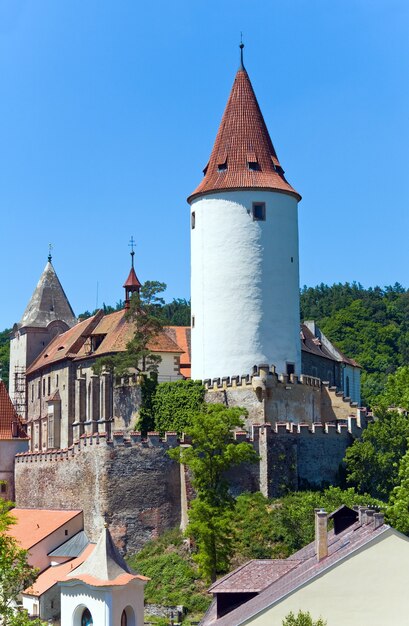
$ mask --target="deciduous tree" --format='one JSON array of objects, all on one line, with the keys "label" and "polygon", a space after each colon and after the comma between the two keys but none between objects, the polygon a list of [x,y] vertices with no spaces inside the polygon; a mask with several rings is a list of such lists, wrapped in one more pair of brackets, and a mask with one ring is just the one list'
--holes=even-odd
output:
[{"label": "deciduous tree", "polygon": [[193,475],[192,483],[197,495],[191,506],[187,533],[194,538],[198,551],[195,557],[203,576],[209,580],[214,581],[219,573],[226,571],[228,565],[231,545],[231,512],[235,501],[230,494],[226,472],[233,467],[246,462],[253,462],[258,458],[251,444],[244,442],[238,443],[234,440],[233,429],[243,427],[242,416],[246,414],[246,410],[238,407],[227,408],[223,405],[209,404],[202,413],[197,414],[192,420],[192,424],[185,432],[191,437],[192,445],[186,448],[177,448],[169,452],[171,457],[188,466]]}]

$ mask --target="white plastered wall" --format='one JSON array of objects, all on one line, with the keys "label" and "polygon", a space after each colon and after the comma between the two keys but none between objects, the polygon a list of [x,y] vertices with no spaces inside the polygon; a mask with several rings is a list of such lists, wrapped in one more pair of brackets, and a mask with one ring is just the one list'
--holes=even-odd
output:
[{"label": "white plastered wall", "polygon": [[[232,191],[203,196],[192,202],[191,213],[195,212],[195,228],[191,230],[191,287],[193,328],[192,333],[192,379],[202,379],[249,373],[254,365],[263,363],[274,364],[279,372],[286,372],[286,362],[294,363],[296,375],[300,373],[298,224],[297,200],[290,195],[267,191]],[[253,202],[264,202],[266,206],[266,221],[254,221],[252,215]]]},{"label": "white plastered wall", "polygon": [[273,607],[245,622],[256,626],[281,626],[283,620],[290,612],[309,611],[315,620],[321,615],[326,620],[329,626],[402,626],[407,623],[409,612],[409,596],[407,592],[409,581],[409,570],[406,565],[409,557],[409,539],[391,530],[369,546],[358,551],[340,564],[287,597]]}]

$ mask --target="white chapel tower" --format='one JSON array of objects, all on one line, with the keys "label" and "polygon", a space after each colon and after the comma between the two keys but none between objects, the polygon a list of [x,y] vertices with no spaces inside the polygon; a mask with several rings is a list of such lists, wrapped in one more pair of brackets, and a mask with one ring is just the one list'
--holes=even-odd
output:
[{"label": "white chapel tower", "polygon": [[191,290],[192,312],[192,379],[204,379],[251,373],[253,365],[274,364],[278,373],[301,373],[299,321],[298,201],[302,198],[286,180],[261,112],[247,72],[243,65],[243,44],[241,44],[241,61],[202,182],[188,199],[191,209]]}]

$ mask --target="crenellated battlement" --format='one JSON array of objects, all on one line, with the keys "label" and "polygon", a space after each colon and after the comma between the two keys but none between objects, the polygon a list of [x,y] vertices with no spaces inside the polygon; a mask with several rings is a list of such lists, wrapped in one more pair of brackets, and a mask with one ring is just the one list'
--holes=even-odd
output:
[{"label": "crenellated battlement", "polygon": [[[74,444],[67,448],[42,451],[23,452],[16,455],[16,463],[26,463],[68,461],[80,452],[88,452],[103,447],[116,449],[117,448],[161,448],[165,451],[180,445],[189,445],[192,440],[184,433],[181,437],[174,431],[167,432],[162,435],[158,432],[148,432],[144,438],[139,431],[128,433],[121,431],[114,431],[111,438],[108,438],[107,433],[95,433],[91,435],[84,434]],[[329,423],[325,424],[317,423],[311,424],[286,422],[273,424],[267,423],[253,424],[249,430],[240,430],[234,431],[234,437],[237,442],[250,442],[257,447],[260,440],[272,440],[278,437],[310,437],[315,436],[356,438],[360,437],[362,429],[358,419],[350,416],[345,423]]]}]

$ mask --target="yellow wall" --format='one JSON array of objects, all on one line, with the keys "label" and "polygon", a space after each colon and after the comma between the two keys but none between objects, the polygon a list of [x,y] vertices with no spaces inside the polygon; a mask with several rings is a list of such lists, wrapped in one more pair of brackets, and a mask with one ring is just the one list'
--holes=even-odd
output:
[{"label": "yellow wall", "polygon": [[309,611],[315,620],[320,616],[327,620],[328,626],[404,626],[409,624],[409,539],[391,530],[369,547],[362,549],[353,556],[298,590],[275,606],[243,623],[258,626],[281,626],[283,618],[291,611],[296,613],[300,610]]}]

